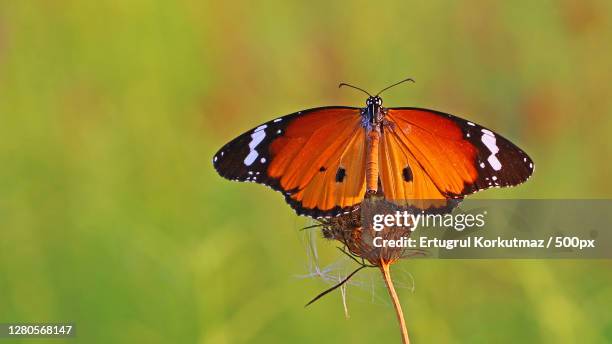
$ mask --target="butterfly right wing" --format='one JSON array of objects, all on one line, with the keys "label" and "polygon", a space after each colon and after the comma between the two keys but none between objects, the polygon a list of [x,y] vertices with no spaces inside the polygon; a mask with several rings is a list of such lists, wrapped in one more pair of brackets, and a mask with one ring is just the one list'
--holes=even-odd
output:
[{"label": "butterfly right wing", "polygon": [[381,154],[393,157],[382,161],[381,176],[383,191],[386,198],[401,203],[416,199],[438,200],[432,203],[435,207],[453,205],[452,201],[461,199],[465,196],[486,188],[515,186],[526,181],[532,175],[534,167],[533,162],[527,154],[511,142],[495,132],[461,118],[432,110],[416,108],[389,108],[386,115],[387,123],[384,127],[383,142]]}]

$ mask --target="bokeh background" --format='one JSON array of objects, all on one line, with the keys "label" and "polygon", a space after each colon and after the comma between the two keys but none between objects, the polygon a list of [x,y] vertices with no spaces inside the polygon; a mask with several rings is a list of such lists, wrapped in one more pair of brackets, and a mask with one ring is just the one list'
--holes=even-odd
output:
[{"label": "bokeh background", "polygon": [[[377,275],[365,272],[347,290],[348,320],[337,291],[305,310],[303,304],[329,285],[320,279],[295,277],[310,272],[302,228],[309,220],[295,216],[280,195],[258,185],[233,183],[220,178],[212,169],[211,156],[223,143],[266,120],[301,109],[332,104],[362,106],[364,95],[336,85],[347,81],[374,91],[408,76],[418,81],[386,92],[385,105],[426,107],[457,114],[496,130],[523,147],[537,163],[536,174],[527,184],[513,189],[486,191],[477,198],[609,198],[612,194],[611,170],[612,90],[612,4],[605,1],[396,1],[223,2],[219,1],[2,1],[0,8],[0,322],[75,322],[78,337],[64,340],[29,340],[21,343],[150,343],[399,342],[394,311],[378,287]],[[419,261],[402,261],[393,271],[413,281],[399,292],[414,343],[498,342],[599,343],[612,341],[611,261]],[[330,275],[343,261],[334,244],[317,238],[321,266],[334,262]]]}]

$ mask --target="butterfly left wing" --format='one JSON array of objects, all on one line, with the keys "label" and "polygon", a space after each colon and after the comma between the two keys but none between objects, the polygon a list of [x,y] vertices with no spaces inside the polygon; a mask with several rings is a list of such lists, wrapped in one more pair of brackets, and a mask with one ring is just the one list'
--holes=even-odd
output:
[{"label": "butterfly left wing", "polygon": [[214,167],[221,176],[232,180],[261,183],[283,193],[288,204],[300,215],[307,215],[313,217],[329,217],[356,210],[361,202],[365,192],[365,134],[361,124],[360,109],[348,107],[325,107],[307,110],[285,116],[266,123],[241,135],[221,148],[213,158]]},{"label": "butterfly left wing", "polygon": [[383,138],[381,148],[381,185],[386,198],[397,203],[409,203],[409,200],[440,200],[440,202],[431,202],[424,204],[422,208],[446,206],[450,204],[442,200],[460,199],[469,194],[492,187],[514,186],[526,181],[533,172],[534,166],[529,156],[511,142],[490,130],[476,124],[448,114],[420,108],[389,108],[386,114],[387,123],[383,127]]}]

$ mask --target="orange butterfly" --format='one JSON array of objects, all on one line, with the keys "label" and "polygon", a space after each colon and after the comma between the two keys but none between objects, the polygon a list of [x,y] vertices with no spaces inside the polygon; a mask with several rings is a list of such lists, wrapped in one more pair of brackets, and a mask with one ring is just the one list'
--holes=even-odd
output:
[{"label": "orange butterfly", "polygon": [[384,89],[374,96],[355,86],[340,84],[358,89],[368,94],[365,108],[333,106],[304,110],[269,121],[239,136],[222,147],[213,158],[213,164],[218,173],[227,179],[264,184],[284,194],[287,202],[299,214],[317,218],[336,216],[356,210],[367,193],[382,195],[387,200],[403,206],[426,210],[453,206],[466,195],[488,188],[514,186],[527,180],[534,171],[534,164],[528,155],[508,140],[488,129],[452,115],[432,110],[408,107],[383,108],[380,93],[393,86],[413,79],[406,79]]}]

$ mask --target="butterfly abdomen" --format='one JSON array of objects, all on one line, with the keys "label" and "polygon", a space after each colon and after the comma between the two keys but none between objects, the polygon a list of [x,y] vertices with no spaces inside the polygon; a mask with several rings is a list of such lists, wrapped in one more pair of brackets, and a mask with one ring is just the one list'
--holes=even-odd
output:
[{"label": "butterfly abdomen", "polygon": [[373,128],[367,133],[366,154],[366,193],[376,193],[378,188],[379,170],[378,162],[379,148],[380,132],[377,128]]}]

